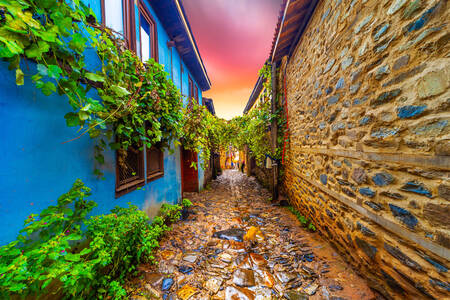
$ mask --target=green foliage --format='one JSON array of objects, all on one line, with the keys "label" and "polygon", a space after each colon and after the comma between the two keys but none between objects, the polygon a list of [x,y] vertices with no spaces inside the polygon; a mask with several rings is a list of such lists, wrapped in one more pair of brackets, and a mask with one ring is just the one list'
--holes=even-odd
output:
[{"label": "green foliage", "polygon": [[[218,140],[218,133],[220,129],[221,120],[214,116],[207,110],[205,106],[199,105],[195,99],[191,99],[187,107],[183,109],[184,113],[184,117],[182,125],[182,133],[183,147],[198,153],[200,153],[201,162],[203,167],[207,166],[209,162],[211,151],[217,148]],[[191,166],[196,168],[196,165]]]},{"label": "green foliage", "polygon": [[[265,64],[258,74],[264,78],[263,88],[262,101],[258,101],[246,115],[236,117],[229,121],[224,121],[224,123],[217,127],[218,143],[222,150],[228,150],[228,146],[232,146],[242,151],[247,146],[252,156],[256,159],[258,163],[262,164],[266,156],[269,155],[273,158],[277,159],[281,159],[282,151],[283,138],[285,127],[285,122],[281,107],[276,113],[271,113],[271,97],[272,93],[271,74],[271,64]],[[273,121],[277,122],[279,130],[276,151],[272,151],[271,146],[270,127]]]},{"label": "green foliage", "polygon": [[[126,292],[122,286],[127,276],[135,273],[137,264],[154,260],[153,251],[159,247],[158,239],[170,229],[169,225],[180,218],[182,206],[164,204],[158,216],[151,222],[146,214],[131,204],[128,208],[115,207],[110,214],[87,218],[87,214],[96,206],[96,202],[85,199],[90,195],[90,190],[78,179],[69,192],[59,198],[56,206],[50,206],[38,215],[30,215],[25,222],[25,226],[17,240],[0,248],[0,298],[7,299],[13,295],[37,297],[52,292],[63,298],[90,299],[112,298],[117,299],[126,297]],[[81,241],[82,249],[73,246]],[[82,231],[83,224],[87,229]]]},{"label": "green foliage", "polygon": [[[282,158],[282,152],[286,127],[286,120],[283,109],[278,98],[277,101],[279,108],[272,114],[271,101],[272,103],[272,80],[271,76],[272,68],[267,62],[259,72],[259,75],[264,79],[263,84],[263,89],[260,100],[245,114],[226,122],[226,124],[220,132],[220,144],[223,150],[228,150],[227,146],[232,146],[240,150],[248,149],[251,156],[255,158],[261,166],[264,162],[266,156],[279,160]],[[273,122],[277,122],[278,132],[275,150],[272,150],[272,143],[270,131]],[[280,98],[281,93],[277,93]]]},{"label": "green foliage", "polygon": [[33,294],[40,290],[45,288],[54,281],[59,281],[60,289],[69,290],[76,289],[77,283],[74,279],[74,275],[81,280],[89,280],[89,269],[93,265],[80,266],[80,261],[85,252],[75,253],[71,251],[71,244],[75,241],[79,241],[85,238],[82,233],[81,228],[88,213],[96,206],[95,202],[84,199],[90,195],[90,190],[78,179],[68,193],[64,194],[59,198],[56,206],[50,206],[38,215],[32,214],[25,220],[24,227],[16,240],[7,245],[0,248],[0,271],[2,278],[0,285],[0,295],[4,298],[8,297],[9,293],[14,293],[24,295]]},{"label": "green foliage", "polygon": [[185,198],[183,199],[182,200],[182,206],[186,208],[188,208],[192,206],[193,204],[189,199]]},{"label": "green foliage", "polygon": [[302,225],[304,227],[313,232],[316,231],[316,227],[314,225],[311,220],[307,219],[307,218],[300,214],[300,212],[296,210],[293,206],[289,206],[288,209],[290,211],[295,215]]},{"label": "green foliage", "polygon": [[[135,53],[127,49],[125,42],[109,29],[98,24],[92,10],[79,1],[35,0],[26,0],[16,1],[0,0],[0,58],[9,62],[11,70],[16,70],[16,85],[25,85],[28,77],[43,94],[49,96],[55,93],[66,95],[73,110],[65,115],[67,125],[80,127],[81,134],[76,139],[87,133],[98,141],[97,149],[97,157],[102,156],[102,152],[108,145],[113,149],[127,149],[130,145],[151,146],[157,143],[166,147],[175,139],[180,139],[183,116],[181,95],[161,65],[152,60],[142,63]],[[36,71],[30,70],[24,60],[31,60],[37,63]],[[99,64],[93,64],[87,60],[88,56],[97,57]],[[22,66],[27,66],[27,71],[23,71]],[[90,92],[93,87],[98,93]]]}]

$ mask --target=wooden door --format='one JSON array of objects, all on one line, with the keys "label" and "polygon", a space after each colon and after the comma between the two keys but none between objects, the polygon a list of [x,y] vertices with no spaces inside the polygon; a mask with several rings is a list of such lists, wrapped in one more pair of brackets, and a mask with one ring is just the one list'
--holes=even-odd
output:
[{"label": "wooden door", "polygon": [[[181,157],[181,164],[182,186],[182,192],[199,192],[198,170],[198,160],[197,153],[189,150],[184,149],[184,147],[180,147]],[[193,162],[197,167],[197,168],[191,167]]]}]

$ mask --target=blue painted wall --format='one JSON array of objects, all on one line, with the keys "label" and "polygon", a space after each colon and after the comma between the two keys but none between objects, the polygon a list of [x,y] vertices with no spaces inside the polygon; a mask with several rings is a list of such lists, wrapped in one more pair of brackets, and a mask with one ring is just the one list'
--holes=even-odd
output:
[{"label": "blue painted wall", "polygon": [[[87,136],[66,144],[62,143],[78,135],[77,128],[70,128],[66,126],[64,115],[71,110],[66,97],[57,95],[45,96],[26,78],[25,85],[18,88],[15,83],[15,73],[7,69],[8,64],[0,61],[0,124],[3,149],[0,159],[0,189],[3,193],[0,197],[0,246],[14,240],[22,226],[24,220],[32,213],[39,213],[42,209],[55,204],[58,197],[69,190],[74,181],[79,178],[93,191],[91,198],[99,204],[94,210],[93,215],[107,213],[116,205],[125,206],[130,202],[153,214],[163,202],[175,203],[181,199],[181,189],[180,152],[177,147],[172,155],[167,150],[164,155],[165,176],[148,183],[142,188],[115,199],[115,155],[113,151],[105,151],[105,166],[101,167],[105,175],[104,181],[99,179],[92,173],[95,167],[94,152],[94,142]],[[157,17],[149,5],[148,6],[157,23],[159,55],[159,60],[170,74],[170,54],[167,45],[168,37]],[[174,82],[180,89],[180,56],[173,48],[173,72]],[[97,15],[101,16],[99,0],[85,0]],[[187,78],[189,70],[184,64],[183,83],[183,93],[187,94]],[[31,70],[27,72],[27,66],[21,67],[26,73],[33,73],[34,63],[27,62]],[[199,181],[203,184],[203,170],[199,170]]]}]

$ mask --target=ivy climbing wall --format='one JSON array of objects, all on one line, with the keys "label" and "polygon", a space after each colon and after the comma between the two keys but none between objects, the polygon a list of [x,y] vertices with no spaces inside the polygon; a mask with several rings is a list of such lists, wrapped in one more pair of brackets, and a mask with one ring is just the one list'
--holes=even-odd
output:
[{"label": "ivy climbing wall", "polygon": [[417,0],[369,0],[363,1],[340,0],[336,1],[320,1],[290,60],[284,59],[280,70],[286,70],[290,139],[286,156],[284,187],[291,201],[301,213],[313,220],[321,235],[325,236],[351,264],[367,278],[372,287],[389,298],[443,299],[449,296],[450,222],[450,184],[449,180],[450,158],[450,105],[449,10],[447,1]]}]

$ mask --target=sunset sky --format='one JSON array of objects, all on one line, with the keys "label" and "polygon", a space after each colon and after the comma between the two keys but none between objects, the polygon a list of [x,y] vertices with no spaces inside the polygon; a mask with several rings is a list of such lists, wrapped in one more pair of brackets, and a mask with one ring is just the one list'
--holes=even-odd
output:
[{"label": "sunset sky", "polygon": [[241,115],[248,100],[258,76],[258,71],[262,66],[269,55],[278,15],[282,0],[182,0],[183,4],[203,60],[212,83],[212,88],[203,95],[213,99],[216,113],[219,117],[230,119],[237,115]]}]

